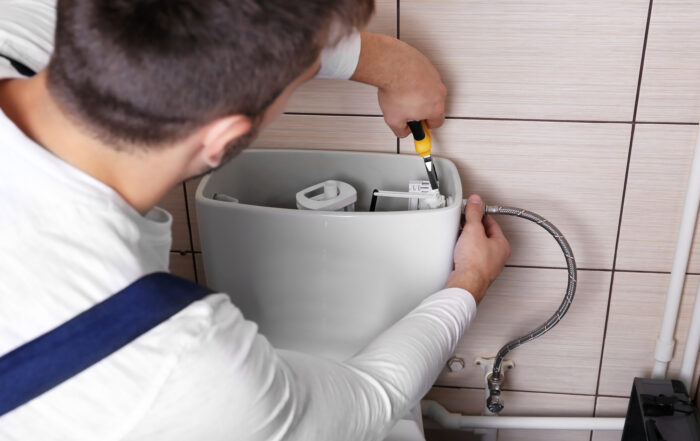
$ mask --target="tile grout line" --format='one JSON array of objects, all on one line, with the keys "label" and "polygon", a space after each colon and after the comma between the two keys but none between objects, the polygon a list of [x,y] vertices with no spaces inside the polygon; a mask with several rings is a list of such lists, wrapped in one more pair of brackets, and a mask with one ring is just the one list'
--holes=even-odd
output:
[{"label": "tile grout line", "polygon": [[[626,396],[608,395],[598,395],[582,393],[562,392],[529,390],[525,389],[506,389],[503,390],[509,392],[536,394],[563,395],[589,397],[596,399],[599,397],[604,398],[613,398],[630,399]],[[474,387],[470,386],[466,387],[447,385],[436,385],[432,388],[458,390],[471,390],[484,391],[483,387]]]},{"label": "tile grout line", "polygon": [[[600,391],[600,385],[602,374],[602,367],[609,320],[617,259],[624,211],[624,207],[630,168],[634,139],[641,86],[650,25],[653,5],[653,0],[649,0],[648,10],[643,43],[641,54],[639,73],[632,120],[627,162],[623,187],[614,254],[613,258],[611,278],[602,339],[598,372],[598,376],[595,393],[596,397],[593,410],[593,417],[596,414],[598,401],[597,397]],[[593,437],[593,431],[591,431],[590,440],[592,441]]]},{"label": "tile grout line", "polygon": [[199,278],[197,272],[197,268],[194,250],[192,230],[190,216],[190,212],[186,184],[184,181],[182,184],[184,195],[185,203],[185,207],[187,218],[189,236],[190,252],[192,253],[191,258],[194,272],[195,282],[199,283]]},{"label": "tile grout line", "polygon": [[400,0],[396,0],[396,38],[400,40]]},{"label": "tile grout line", "polygon": [[[446,116],[446,120],[463,120],[486,121],[521,122],[538,122],[561,123],[594,124],[605,124],[666,125],[693,126],[698,126],[700,123],[696,122],[665,122],[643,121],[594,120],[579,120],[557,119],[529,118],[501,117],[486,117],[464,116]],[[318,112],[285,112],[285,115],[298,116],[317,116],[340,117],[353,117],[380,118],[384,116],[380,114],[374,114]]]}]

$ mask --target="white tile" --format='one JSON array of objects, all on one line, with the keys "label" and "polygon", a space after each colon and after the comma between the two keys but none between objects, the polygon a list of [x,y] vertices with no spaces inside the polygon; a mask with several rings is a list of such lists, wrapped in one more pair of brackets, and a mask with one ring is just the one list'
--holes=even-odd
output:
[{"label": "white tile", "polygon": [[261,133],[259,138],[253,143],[252,148],[279,148],[362,151],[390,153],[396,153],[396,138],[380,117],[319,116],[302,115],[282,115]]},{"label": "white tile", "polygon": [[[655,271],[671,271],[692,159],[698,130],[698,126],[660,125],[637,125],[633,145],[624,208],[617,262],[617,269]],[[694,245],[689,268],[690,272],[700,272],[700,253]],[[700,235],[696,234],[696,240]]]},{"label": "white tile", "polygon": [[[380,115],[381,111],[377,103],[377,91],[375,87],[351,81],[342,80],[314,79],[303,85],[294,93],[287,108],[287,112],[322,113],[351,114],[365,114]],[[367,27],[367,31],[389,35],[396,36],[397,13],[396,8],[397,4],[396,0],[376,0],[376,13]]]},{"label": "white tile", "polygon": [[700,9],[697,0],[655,0],[653,6],[640,93],[637,120],[642,121],[700,122],[700,25]]},{"label": "white tile", "polygon": [[[515,361],[515,368],[506,372],[504,389],[517,390],[587,394],[595,394],[605,318],[610,282],[610,273],[605,271],[580,271],[577,292],[568,313],[557,326],[541,337],[525,344],[511,352],[505,359]],[[527,333],[543,323],[552,316],[563,300],[568,275],[565,270],[525,268],[506,268],[491,288],[479,306],[476,318],[456,349],[455,356],[463,358],[466,366],[462,371],[448,372],[446,368],[435,384],[442,386],[463,387],[482,387],[484,383],[484,370],[473,363],[477,357],[493,357],[504,344]]]},{"label": "white tile", "polygon": [[[628,397],[635,377],[650,378],[654,360],[655,345],[662,321],[669,275],[663,274],[629,273],[616,272],[614,280],[601,373],[599,394],[606,395]],[[668,376],[674,379],[678,376],[695,295],[700,280],[700,276],[687,276],[675,334],[676,346],[673,359],[669,365]],[[696,368],[694,379],[698,378],[700,370]]]},{"label": "white tile", "polygon": [[195,282],[194,266],[191,254],[187,253],[178,253],[170,252],[170,272],[175,275],[188,279]]},{"label": "white tile", "polygon": [[[626,398],[604,397],[597,397],[595,417],[625,417],[629,400]],[[593,431],[592,441],[620,441],[622,435],[622,431]]]},{"label": "white tile", "polygon": [[449,90],[448,116],[461,116],[628,121],[632,119],[649,0],[564,2],[556,0],[529,2],[514,0],[402,0],[400,6],[401,38],[420,49],[436,64]]}]

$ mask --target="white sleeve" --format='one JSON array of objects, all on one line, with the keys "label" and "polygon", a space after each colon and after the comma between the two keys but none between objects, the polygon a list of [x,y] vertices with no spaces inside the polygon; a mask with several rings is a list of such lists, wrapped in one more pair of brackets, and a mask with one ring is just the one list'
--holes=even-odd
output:
[{"label": "white sleeve", "polygon": [[380,440],[428,391],[475,315],[476,305],[472,296],[464,290],[453,288],[434,294],[355,356],[343,363],[289,351],[276,351],[257,331],[256,324],[244,320],[240,312],[223,296],[219,296],[209,328],[192,348],[182,355],[156,400],[127,438],[131,440],[168,439],[173,441],[197,439],[218,440],[333,440],[337,441]]},{"label": "white sleeve", "polygon": [[340,79],[349,79],[354,73],[358,65],[361,49],[361,36],[360,32],[356,30],[355,32],[340,40],[337,44],[328,46],[323,49],[321,53],[321,66],[319,71],[316,75],[316,78]]},{"label": "white sleeve", "polygon": [[0,53],[17,61],[38,72],[46,67],[53,51],[56,14],[56,0],[5,0],[0,2]]}]

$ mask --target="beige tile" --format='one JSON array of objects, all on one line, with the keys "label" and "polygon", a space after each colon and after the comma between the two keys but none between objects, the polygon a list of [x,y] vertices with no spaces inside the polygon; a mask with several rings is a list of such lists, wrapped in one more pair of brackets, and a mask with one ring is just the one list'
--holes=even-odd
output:
[{"label": "beige tile", "polygon": [[[596,410],[595,416],[600,417],[620,417],[624,418],[626,415],[628,403],[629,399],[625,398],[603,397],[597,397]],[[622,431],[593,431],[592,441],[620,441],[622,435]]]},{"label": "beige tile", "polygon": [[188,181],[185,183],[187,196],[187,202],[189,210],[193,247],[193,251],[201,251],[200,239],[196,206],[195,198],[196,194],[196,189],[203,178],[198,178],[193,180]]},{"label": "beige tile", "polygon": [[[452,159],[459,169],[465,194],[480,193],[488,204],[512,205],[536,212],[553,222],[569,240],[575,254],[579,267],[611,269],[612,265],[629,144],[630,126],[625,124],[607,124],[448,120],[442,128],[434,131],[434,154]],[[562,254],[557,244],[546,232],[536,225],[520,219],[498,217],[512,245],[513,253],[509,263],[514,265],[565,266]],[[415,152],[411,140],[403,139],[400,152]]]},{"label": "beige tile", "polygon": [[[639,377],[649,378],[652,370],[655,344],[663,317],[666,293],[669,276],[664,274],[630,273],[619,273],[615,274],[603,359],[599,393],[604,395],[629,396],[634,378]],[[670,364],[668,373],[671,378],[677,378],[679,370],[697,286],[700,281],[700,276],[687,276],[675,335],[676,345],[673,359]],[[697,368],[693,378],[697,379],[700,372]]]},{"label": "beige tile", "polygon": [[194,281],[195,279],[194,266],[191,253],[180,253],[170,252],[170,272],[175,275]]},{"label": "beige tile", "polygon": [[[314,79],[301,86],[293,95],[286,110],[290,112],[359,114],[370,114],[377,115],[381,114],[377,101],[377,89],[371,86],[350,81],[342,80]],[[376,0],[376,13],[368,26],[367,31],[396,36],[396,0]]]},{"label": "beige tile", "polygon": [[198,283],[203,285],[207,285],[206,275],[203,260],[202,253],[195,253],[195,262],[197,274]]},{"label": "beige tile", "polygon": [[632,117],[648,8],[648,0],[564,2],[556,0],[544,0],[533,3],[514,0],[444,0],[438,1],[402,0],[400,6],[401,38],[421,50],[436,64],[449,90],[448,116],[464,116],[629,121]]},{"label": "beige tile", "polygon": [[[503,395],[505,403],[505,408],[501,415],[526,416],[556,416],[589,417],[593,415],[594,397],[588,396],[505,391]],[[450,411],[470,415],[481,415],[484,403],[484,391],[475,389],[451,389],[434,387],[425,398],[437,401]],[[498,441],[529,441],[554,440],[589,441],[590,431],[536,430],[499,430]]]},{"label": "beige tile", "polygon": [[190,239],[184,192],[182,185],[176,185],[157,205],[172,214],[173,219],[172,232],[172,249],[179,251],[190,251]]},{"label": "beige tile", "polygon": [[[506,358],[515,362],[515,368],[506,373],[504,389],[518,390],[586,394],[595,394],[610,280],[610,273],[603,271],[580,271],[577,292],[569,312],[557,326],[541,337],[514,350]],[[482,387],[484,383],[484,372],[481,367],[473,365],[476,357],[493,357],[506,342],[523,335],[545,322],[557,309],[562,301],[567,280],[566,270],[523,268],[506,268],[481,303],[475,320],[455,351],[455,356],[464,358],[466,366],[463,370],[455,372],[444,371],[435,384],[442,386],[465,387]]]},{"label": "beige tile", "polygon": [[[617,262],[616,268],[630,270],[671,271],[672,264],[690,169],[698,130],[697,126],[659,125],[637,125],[632,152],[621,230]],[[689,266],[689,272],[700,272],[700,253],[696,245]]]},{"label": "beige tile", "polygon": [[696,0],[654,0],[647,45],[637,119],[643,121],[700,122],[700,28],[700,8]]},{"label": "beige tile", "polygon": [[252,147],[257,148],[287,148],[333,150],[370,151],[388,153],[396,153],[396,138],[381,117],[318,116],[304,115],[283,115],[263,131]]}]

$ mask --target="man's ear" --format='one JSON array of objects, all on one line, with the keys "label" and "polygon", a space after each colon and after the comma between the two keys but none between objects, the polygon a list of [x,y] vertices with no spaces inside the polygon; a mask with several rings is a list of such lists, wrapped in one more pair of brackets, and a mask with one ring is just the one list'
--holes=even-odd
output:
[{"label": "man's ear", "polygon": [[249,118],[244,115],[232,115],[217,119],[201,129],[202,131],[201,143],[202,147],[200,151],[203,160],[209,167],[214,168],[219,165],[226,152],[226,148],[229,143],[237,138],[244,135],[250,131],[252,124]]}]

